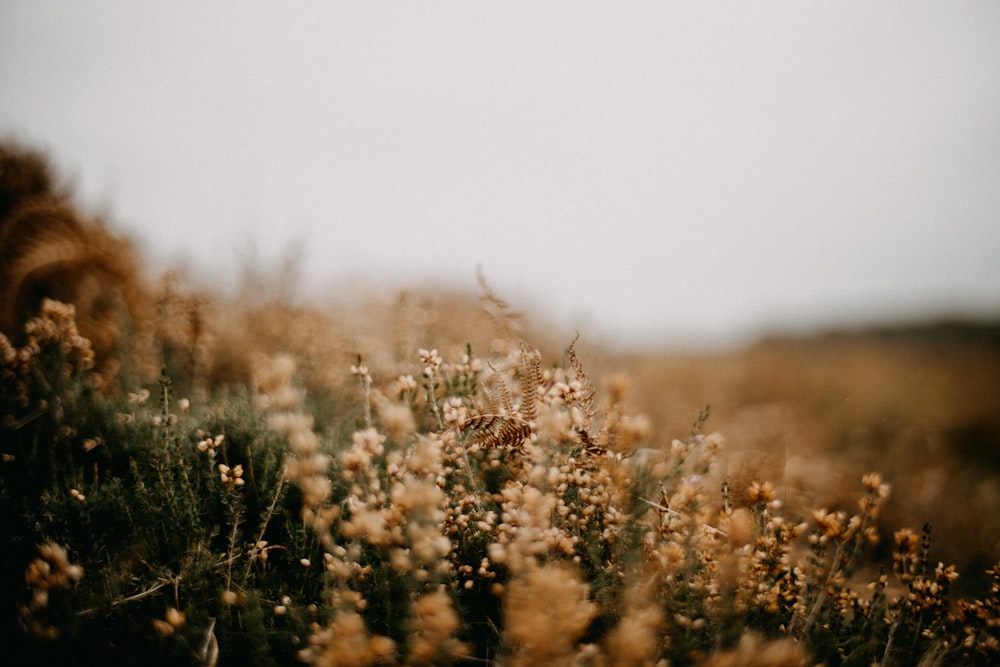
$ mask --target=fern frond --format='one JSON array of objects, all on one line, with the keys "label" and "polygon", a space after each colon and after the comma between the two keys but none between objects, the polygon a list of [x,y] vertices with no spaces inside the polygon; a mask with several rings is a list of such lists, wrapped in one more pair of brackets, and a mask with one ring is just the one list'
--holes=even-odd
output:
[{"label": "fern frond", "polygon": [[501,413],[501,406],[495,394],[486,383],[481,383],[481,392],[486,398],[489,404],[488,409],[483,409],[483,406],[476,400],[475,405],[479,414],[494,413]]},{"label": "fern frond", "polygon": [[511,415],[515,414],[512,394],[502,375],[492,364],[488,364],[493,373],[492,377],[497,385],[499,389],[502,402],[502,406],[507,415]]},{"label": "fern frond", "polygon": [[579,337],[578,333],[571,343],[567,350],[567,356],[570,364],[573,369],[575,378],[581,384],[581,393],[580,406],[585,418],[585,428],[589,428],[592,419],[596,413],[596,408],[594,404],[594,400],[595,390],[578,357],[575,350],[575,345]]},{"label": "fern frond", "polygon": [[495,414],[484,414],[467,419],[458,426],[459,433],[470,438],[472,443],[487,449],[500,448],[515,450],[521,450],[524,440],[530,436],[532,432],[531,425],[526,421],[514,416]]},{"label": "fern frond", "polygon": [[607,452],[607,448],[592,439],[586,430],[581,428],[576,431],[585,452],[595,456],[604,456]]},{"label": "fern frond", "polygon": [[520,378],[522,399],[521,416],[529,422],[536,422],[538,417],[537,400],[537,389],[541,381],[540,353],[536,350],[528,352],[522,342],[520,357]]},{"label": "fern frond", "polygon": [[[480,415],[499,412],[495,409],[485,409],[483,405],[479,400],[477,396],[471,396],[468,398],[469,406],[474,414]],[[487,389],[483,386],[481,393],[488,393]],[[491,399],[491,405],[494,403]]]},{"label": "fern frond", "polygon": [[475,437],[487,432],[493,432],[500,425],[502,421],[510,418],[506,416],[498,414],[478,414],[480,415],[468,418],[458,425],[459,432],[465,435],[472,435]]}]

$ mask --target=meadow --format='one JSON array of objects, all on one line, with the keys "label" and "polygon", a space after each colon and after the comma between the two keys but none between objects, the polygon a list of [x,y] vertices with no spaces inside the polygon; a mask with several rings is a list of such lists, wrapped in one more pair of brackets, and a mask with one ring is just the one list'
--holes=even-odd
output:
[{"label": "meadow", "polygon": [[743,349],[707,354],[621,352],[514,311],[481,275],[467,293],[401,291],[334,306],[298,303],[268,270],[248,277],[244,295],[226,299],[177,275],[149,276],[128,244],[77,211],[43,160],[17,146],[0,149],[0,520],[7,545],[0,553],[0,600],[5,651],[19,664],[279,665],[991,665],[1000,660],[1000,332],[995,325],[950,322],[764,340]]}]

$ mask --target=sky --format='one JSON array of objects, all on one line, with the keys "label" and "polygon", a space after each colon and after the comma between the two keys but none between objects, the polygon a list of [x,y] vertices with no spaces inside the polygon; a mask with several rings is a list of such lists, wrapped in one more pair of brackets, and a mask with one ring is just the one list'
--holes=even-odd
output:
[{"label": "sky", "polygon": [[302,294],[335,301],[376,286],[477,290],[477,266],[497,293],[521,309],[619,345],[727,346],[773,330],[794,331],[944,314],[1000,316],[1000,3],[994,2],[512,2],[175,2],[4,0],[0,2],[0,135],[43,149],[71,184],[81,205],[136,241],[153,269],[180,264],[223,290],[233,288],[248,262],[270,269],[294,259]]}]

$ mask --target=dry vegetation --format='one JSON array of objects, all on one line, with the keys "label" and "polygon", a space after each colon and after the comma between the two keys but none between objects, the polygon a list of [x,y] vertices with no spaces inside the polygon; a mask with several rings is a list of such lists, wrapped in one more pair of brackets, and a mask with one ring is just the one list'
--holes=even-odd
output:
[{"label": "dry vegetation", "polygon": [[736,353],[707,355],[616,355],[576,340],[531,329],[481,280],[479,296],[404,293],[333,311],[260,296],[226,303],[170,274],[147,284],[127,245],[76,213],[40,159],[9,144],[0,150],[2,286],[0,356],[0,520],[9,544],[0,557],[2,618],[8,650],[25,664],[175,664],[832,665],[993,665],[1000,657],[1000,490],[998,476],[1000,357],[996,330],[985,327],[899,330],[764,342]]}]

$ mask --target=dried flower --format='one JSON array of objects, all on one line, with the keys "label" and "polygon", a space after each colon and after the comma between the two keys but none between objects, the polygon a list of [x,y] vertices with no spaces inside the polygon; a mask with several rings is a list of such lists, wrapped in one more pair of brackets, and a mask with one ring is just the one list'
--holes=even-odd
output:
[{"label": "dried flower", "polygon": [[243,486],[245,482],[243,478],[243,467],[241,463],[232,468],[225,464],[219,464],[218,469],[222,483],[237,486]]},{"label": "dried flower", "polygon": [[128,402],[134,405],[144,405],[151,395],[148,389],[143,388],[137,392],[128,394]]},{"label": "dried flower", "polygon": [[531,665],[552,664],[559,659],[573,654],[577,643],[598,613],[598,606],[589,600],[589,586],[581,581],[577,573],[561,565],[544,565],[513,581],[503,597],[506,622],[504,641],[514,648],[513,665]]}]

